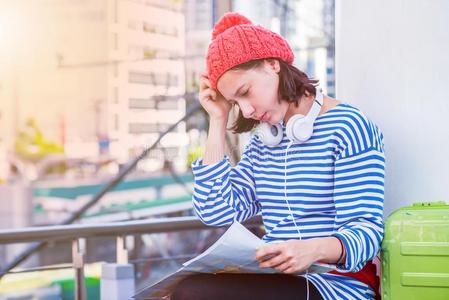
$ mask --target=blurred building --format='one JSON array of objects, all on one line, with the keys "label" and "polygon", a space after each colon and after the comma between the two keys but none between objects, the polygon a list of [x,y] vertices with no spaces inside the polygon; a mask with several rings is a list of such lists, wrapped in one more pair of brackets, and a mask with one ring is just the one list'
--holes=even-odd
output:
[{"label": "blurred building", "polygon": [[7,108],[10,104],[6,101],[10,101],[12,98],[9,92],[11,91],[7,88],[10,87],[5,75],[0,72],[0,185],[9,175],[9,167],[7,163],[7,146],[12,144],[11,138],[12,138],[10,134],[12,130],[11,126],[13,126],[11,118],[12,118],[12,111]]},{"label": "blurred building", "polygon": [[271,30],[280,34],[288,39],[293,45],[295,41],[290,39],[294,34],[296,25],[296,17],[295,4],[298,0],[255,0],[251,1],[237,0],[233,0],[233,10],[242,14],[249,18],[253,23],[261,25]]},{"label": "blurred building", "polygon": [[[112,69],[113,83],[110,95],[114,108],[109,115],[110,135],[112,137],[111,152],[116,153],[121,157],[126,158],[130,155],[137,155],[157,139],[160,133],[164,131],[185,114],[185,69],[184,65],[185,47],[185,22],[181,1],[147,1],[117,1],[117,14],[111,29],[116,49],[110,53],[109,60],[119,60],[123,57],[127,57],[131,62],[122,63],[115,62]],[[181,124],[160,142],[164,150],[155,150],[146,161],[142,161],[140,165],[147,164],[146,169],[153,169],[158,163],[162,168],[164,159],[172,160],[177,157],[181,159],[180,165],[184,165],[185,153],[181,151],[187,144],[185,124]],[[125,153],[123,143],[127,144],[134,153]],[[129,113],[123,114],[123,110]]]},{"label": "blurred building", "polygon": [[205,62],[207,49],[211,39],[211,34],[214,22],[214,6],[212,0],[186,0],[184,3],[184,9],[186,21],[186,55],[188,58],[186,61],[187,89],[191,91],[196,91],[198,87],[200,73],[205,70],[206,66]]},{"label": "blurred building", "polygon": [[[186,36],[185,40],[186,46],[186,59],[185,63],[186,71],[186,88],[188,92],[197,92],[199,87],[199,77],[201,73],[206,70],[206,52],[211,38],[211,34],[214,22],[214,6],[213,0],[184,0],[184,9],[186,24]],[[187,120],[187,130],[198,130],[202,131],[206,130],[206,122],[204,115],[198,114]],[[192,106],[198,101],[196,97],[191,97],[187,99],[187,106]]]},{"label": "blurred building", "polygon": [[296,58],[295,64],[310,76],[314,77],[320,80],[320,85],[326,93],[331,96],[335,96],[335,65],[334,61],[335,51],[334,31],[335,23],[335,0],[304,0],[300,1],[296,1],[295,8],[297,14],[296,35],[291,39],[295,41]]},{"label": "blurred building", "polygon": [[[0,54],[0,61],[5,62],[6,68],[0,68],[0,118],[2,141],[7,149],[11,149],[18,129],[25,124],[27,117],[34,117],[46,136],[65,145],[65,153],[70,157],[82,157],[108,154],[123,163],[156,140],[160,132],[165,130],[185,113],[185,72],[183,60],[185,43],[185,23],[181,1],[133,0],[101,0],[72,1],[50,0],[44,1],[2,3],[0,18],[4,24],[10,28],[10,39],[2,42]],[[151,158],[141,163],[139,167],[149,170],[161,168],[164,159],[184,159],[180,149],[186,146],[185,125],[180,125],[160,143],[167,151],[156,150],[150,154]]]}]

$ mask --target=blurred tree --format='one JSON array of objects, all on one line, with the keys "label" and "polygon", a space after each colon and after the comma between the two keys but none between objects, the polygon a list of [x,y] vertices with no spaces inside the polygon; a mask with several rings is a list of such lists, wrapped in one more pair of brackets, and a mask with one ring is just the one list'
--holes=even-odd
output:
[{"label": "blurred tree", "polygon": [[38,126],[36,121],[32,118],[28,118],[25,129],[19,132],[17,137],[15,141],[15,152],[17,156],[24,160],[31,162],[37,162],[47,156],[51,154],[64,154],[64,147],[57,143],[46,140]]},{"label": "blurred tree", "polygon": [[197,146],[192,146],[188,149],[187,166],[189,169],[190,167],[192,162],[201,157],[204,155],[205,148],[204,146],[196,145]]}]

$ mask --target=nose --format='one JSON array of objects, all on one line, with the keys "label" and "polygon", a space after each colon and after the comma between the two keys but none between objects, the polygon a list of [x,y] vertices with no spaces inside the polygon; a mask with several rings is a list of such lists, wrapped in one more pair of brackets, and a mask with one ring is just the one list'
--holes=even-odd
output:
[{"label": "nose", "polygon": [[250,104],[246,101],[241,101],[239,104],[239,106],[241,110],[244,117],[248,119],[253,117],[255,112],[255,108]]}]

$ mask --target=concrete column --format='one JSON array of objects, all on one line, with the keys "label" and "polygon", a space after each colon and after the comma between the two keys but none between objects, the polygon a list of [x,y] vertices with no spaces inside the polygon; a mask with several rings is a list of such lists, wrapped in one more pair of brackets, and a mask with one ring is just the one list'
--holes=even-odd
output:
[{"label": "concrete column", "polygon": [[[2,204],[0,207],[0,229],[7,229],[27,227],[33,225],[33,216],[32,189],[29,183],[17,180],[17,181],[1,185],[0,186],[0,200]],[[25,244],[12,244],[8,245],[0,245],[0,261],[5,262],[10,262],[22,251],[29,246]],[[33,267],[38,265],[38,256],[33,256],[21,265],[21,267]]]},{"label": "concrete column", "polygon": [[106,263],[102,265],[101,284],[101,300],[121,300],[130,299],[135,293],[135,289],[134,266],[131,264],[124,264]]}]

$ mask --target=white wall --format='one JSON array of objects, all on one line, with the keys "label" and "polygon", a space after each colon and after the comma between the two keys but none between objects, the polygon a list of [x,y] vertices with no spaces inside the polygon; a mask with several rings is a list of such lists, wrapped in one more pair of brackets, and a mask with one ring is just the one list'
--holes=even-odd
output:
[{"label": "white wall", "polygon": [[[24,181],[17,180],[17,181],[6,184],[0,185],[0,200],[2,201],[2,205],[0,205],[0,229],[10,230],[16,228],[28,227],[33,225],[33,219],[32,215],[33,211],[32,200],[32,190],[30,185]],[[7,262],[11,262],[16,256],[27,248],[30,244],[19,243],[21,244],[16,244],[0,245],[0,263],[3,267]],[[34,255],[32,258],[27,260],[21,267],[35,267],[38,263],[38,256]]]},{"label": "white wall", "polygon": [[443,200],[449,203],[449,0],[380,0],[376,1],[344,0],[336,0],[336,78],[337,98],[356,105],[378,124],[385,134],[385,143],[387,159],[387,169],[385,203],[385,217],[394,209],[414,202]]}]

